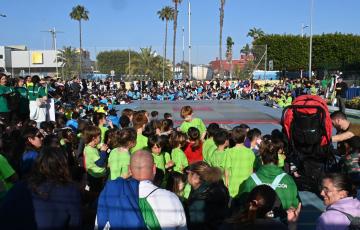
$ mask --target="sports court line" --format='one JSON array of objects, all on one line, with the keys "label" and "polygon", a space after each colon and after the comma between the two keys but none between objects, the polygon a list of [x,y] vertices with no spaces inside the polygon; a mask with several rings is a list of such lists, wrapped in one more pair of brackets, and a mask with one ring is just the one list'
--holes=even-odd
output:
[{"label": "sports court line", "polygon": [[[271,120],[249,120],[243,119],[245,120],[203,120],[205,124],[215,123],[227,125],[230,124],[243,124],[241,123],[250,124],[268,124],[279,125],[281,121],[273,119]],[[178,125],[182,123],[184,121],[180,120],[175,120],[174,123]]]}]

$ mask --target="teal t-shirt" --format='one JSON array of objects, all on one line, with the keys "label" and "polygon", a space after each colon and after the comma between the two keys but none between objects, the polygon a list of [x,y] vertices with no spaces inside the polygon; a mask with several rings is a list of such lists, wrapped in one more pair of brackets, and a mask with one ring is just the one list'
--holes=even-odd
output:
[{"label": "teal t-shirt", "polygon": [[225,158],[225,163],[224,167],[226,172],[229,174],[228,185],[229,192],[231,197],[235,197],[238,194],[239,188],[243,181],[247,179],[253,172],[254,163],[255,159],[255,155],[252,150],[244,146],[236,147],[228,149]]},{"label": "teal t-shirt", "polygon": [[46,89],[44,87],[40,86],[32,86],[32,85],[27,87],[28,91],[28,97],[30,101],[34,101],[38,98],[43,98],[41,97],[47,96]]},{"label": "teal t-shirt", "polygon": [[204,123],[201,119],[197,118],[193,118],[190,122],[185,121],[181,124],[180,129],[183,133],[187,133],[187,132],[190,127],[194,127],[198,129],[199,130],[201,135],[205,132],[206,132],[206,127]]},{"label": "teal t-shirt", "polygon": [[110,169],[110,180],[114,180],[120,177],[124,177],[123,178],[127,176],[129,172],[130,158],[130,153],[127,151],[120,151],[117,147],[110,152],[110,154],[108,160],[108,165]]}]

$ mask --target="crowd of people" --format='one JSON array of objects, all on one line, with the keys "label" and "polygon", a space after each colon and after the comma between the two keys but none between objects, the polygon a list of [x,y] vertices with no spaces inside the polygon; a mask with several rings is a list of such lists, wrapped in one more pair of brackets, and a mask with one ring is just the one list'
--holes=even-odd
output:
[{"label": "crowd of people", "polygon": [[[135,99],[129,96],[129,92],[140,92],[140,98],[157,98],[171,92],[175,93],[174,99],[207,99],[215,99],[245,97],[262,97],[262,90],[257,91],[254,82],[242,82],[216,81],[197,83],[171,81],[168,85],[152,82],[144,88],[141,82],[130,89],[125,89],[123,83],[118,87],[109,82],[88,84],[77,79],[64,83],[58,79],[47,78],[41,79],[37,76],[13,79],[1,74],[0,84],[0,229],[295,229],[302,207],[297,184],[293,180],[296,173],[285,170],[287,156],[286,137],[280,130],[273,130],[269,135],[242,123],[230,130],[223,129],[216,123],[205,125],[201,118],[196,117],[191,106],[183,106],[179,114],[183,120],[179,127],[175,127],[171,112],[161,115],[156,111],[123,109],[119,115],[114,106]],[[343,112],[337,111],[330,116],[338,133],[332,140],[341,144],[336,155],[343,164],[341,171],[326,175],[319,186],[326,209],[317,221],[317,229],[348,229],[349,225],[360,227],[353,219],[360,218],[360,202],[356,196],[360,180],[359,154],[360,146],[360,125],[350,123]],[[291,81],[285,85],[291,90],[298,91],[289,86],[299,84]],[[278,96],[282,94],[282,89],[274,89]]]}]

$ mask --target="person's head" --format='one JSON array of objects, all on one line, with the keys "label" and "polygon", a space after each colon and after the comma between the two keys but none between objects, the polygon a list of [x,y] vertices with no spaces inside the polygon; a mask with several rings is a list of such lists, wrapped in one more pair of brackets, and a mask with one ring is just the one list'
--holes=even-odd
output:
[{"label": "person's head", "polygon": [[271,140],[266,140],[262,141],[259,147],[259,151],[262,161],[264,165],[269,164],[273,164],[278,165],[279,157],[278,159],[278,154],[284,153],[283,152],[284,146],[283,142],[278,141],[269,139]]},{"label": "person's head", "polygon": [[332,113],[330,117],[331,117],[332,123],[336,130],[339,131],[344,131],[348,128],[350,123],[347,119],[347,118],[346,114],[340,111],[336,111]]},{"label": "person's head", "polygon": [[168,119],[172,120],[172,115],[169,113],[164,113],[164,119]]},{"label": "person's head", "polygon": [[152,181],[154,178],[156,174],[156,166],[154,163],[154,161],[151,153],[145,150],[139,150],[137,151],[131,155],[130,164],[130,171],[133,178],[139,181],[148,180]]},{"label": "person's head", "polygon": [[212,167],[207,163],[203,161],[199,161],[189,165],[189,166],[186,171],[188,176],[187,179],[188,179],[188,183],[195,189],[199,188],[203,182],[214,183],[221,181],[222,173],[220,169],[216,167]]},{"label": "person's head", "polygon": [[112,148],[117,148],[121,147],[122,148],[129,149],[135,146],[136,142],[137,133],[136,132],[133,128],[126,128],[119,130],[115,130],[113,134],[110,136],[109,137],[109,144],[111,147]]},{"label": "person's head", "polygon": [[24,140],[25,138],[26,148],[28,149],[32,149],[39,150],[42,146],[43,138],[44,138],[42,134],[37,127],[28,127],[24,130],[23,134]]},{"label": "person's head", "polygon": [[341,199],[352,196],[354,193],[354,189],[351,181],[349,177],[343,174],[335,173],[333,174],[329,174],[324,177],[322,181],[322,186],[320,195],[322,196],[324,200],[324,205],[329,206],[335,203]]},{"label": "person's head", "polygon": [[94,113],[93,116],[93,123],[97,126],[101,126],[105,124],[106,124],[106,115],[103,113]]},{"label": "person's head", "polygon": [[193,127],[191,127],[188,129],[188,133],[187,133],[189,140],[190,141],[194,143],[192,146],[192,150],[195,151],[196,149],[200,147],[201,143],[201,137],[200,132],[197,128]]},{"label": "person's head", "polygon": [[208,125],[207,130],[207,138],[214,137],[214,136],[220,128],[219,124],[217,123],[212,123]]},{"label": "person's head", "polygon": [[83,136],[85,144],[88,144],[92,143],[96,145],[97,144],[100,142],[100,138],[101,132],[100,128],[97,126],[89,126],[84,129],[84,131]]},{"label": "person's head", "polygon": [[129,127],[130,123],[130,120],[128,116],[124,115],[123,114],[120,118],[120,123],[119,121],[121,128],[125,128]]},{"label": "person's head", "polygon": [[250,127],[246,124],[242,123],[244,124],[241,124],[237,127],[239,127],[246,130],[247,133],[250,129]]},{"label": "person's head", "polygon": [[178,172],[173,171],[175,172],[170,172],[168,178],[167,177],[166,189],[174,193],[180,197],[183,195],[184,187],[185,189],[186,179],[186,175]]},{"label": "person's head", "polygon": [[0,85],[1,85],[5,86],[7,83],[7,76],[5,74],[1,73],[0,76]]},{"label": "person's head", "polygon": [[148,147],[151,151],[152,153],[157,154],[157,155],[161,153],[163,145],[163,142],[161,138],[159,137],[161,136],[155,135],[151,135],[153,136],[149,136],[148,141]]},{"label": "person's head", "polygon": [[151,114],[151,118],[153,119],[157,119],[158,117],[158,113],[159,115],[158,111],[152,111]]},{"label": "person's head", "polygon": [[240,144],[244,143],[246,137],[247,131],[246,129],[239,126],[233,128],[231,133],[231,137],[235,144]]},{"label": "person's head", "polygon": [[193,110],[191,106],[185,106],[181,108],[180,114],[181,118],[182,118],[186,121],[191,121],[193,112]]},{"label": "person's head", "polygon": [[172,130],[173,129],[173,125],[174,125],[172,120],[170,119],[165,119],[161,120],[161,132],[168,132]]},{"label": "person's head", "polygon": [[252,146],[253,145],[260,144],[261,140],[261,131],[259,129],[255,128],[254,128],[250,130],[247,134],[248,139],[250,140]]},{"label": "person's head", "polygon": [[29,179],[31,186],[31,188],[37,191],[38,187],[41,183],[48,182],[56,184],[60,184],[63,185],[69,183],[71,180],[68,163],[67,161],[66,154],[61,148],[49,147],[45,147],[40,153],[36,160],[31,174]]},{"label": "person's head", "polygon": [[229,145],[229,139],[230,135],[228,131],[224,129],[218,129],[218,131],[214,134],[213,139],[217,147],[225,145],[225,147]]},{"label": "person's head", "polygon": [[134,111],[131,109],[126,108],[126,109],[123,110],[121,115],[123,116],[123,115],[128,117],[131,122],[133,117]]},{"label": "person's head", "polygon": [[35,85],[36,85],[40,84],[40,80],[41,80],[39,76],[38,75],[34,75],[31,79],[31,82]]},{"label": "person's head", "polygon": [[187,138],[186,134],[183,133],[178,131],[173,131],[171,135],[169,141],[172,148],[176,148],[180,147],[181,148],[185,146]]},{"label": "person's head", "polygon": [[337,82],[338,80],[338,84],[339,83],[343,82],[343,78],[342,77],[338,77]]},{"label": "person's head", "polygon": [[132,119],[134,129],[138,130],[140,129],[144,129],[146,124],[148,123],[148,119],[145,113],[139,112],[138,112],[133,115],[133,121]]}]

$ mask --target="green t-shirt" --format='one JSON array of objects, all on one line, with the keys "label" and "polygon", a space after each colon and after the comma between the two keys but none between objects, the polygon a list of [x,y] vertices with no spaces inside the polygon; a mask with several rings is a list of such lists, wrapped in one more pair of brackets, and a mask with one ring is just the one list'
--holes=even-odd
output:
[{"label": "green t-shirt", "polygon": [[108,160],[108,165],[110,169],[110,180],[114,180],[120,177],[124,177],[128,175],[130,162],[130,153],[128,152],[123,151],[121,152],[118,148],[114,148],[110,153]]},{"label": "green t-shirt", "polygon": [[166,152],[164,153],[157,154],[153,153],[152,154],[156,167],[160,169],[165,173],[166,167],[166,163],[170,161],[171,160],[170,158],[170,154]]},{"label": "green t-shirt", "polygon": [[10,112],[8,105],[8,103],[7,99],[5,95],[10,93],[11,92],[11,88],[6,86],[0,85],[0,112]]},{"label": "green t-shirt", "polygon": [[201,136],[206,130],[206,127],[204,123],[201,119],[197,118],[193,118],[190,122],[185,121],[181,124],[180,129],[183,133],[187,133],[189,128],[192,127],[193,127],[197,128],[200,132]]},{"label": "green t-shirt", "polygon": [[216,149],[211,156],[210,160],[209,162],[212,167],[217,167],[222,169],[223,170],[224,170],[225,164],[225,157],[227,153],[228,149],[223,150],[223,151]]},{"label": "green t-shirt", "polygon": [[141,134],[137,134],[136,144],[132,149],[131,147],[130,152],[131,154],[138,150],[144,149],[147,148],[148,138]]},{"label": "green t-shirt", "polygon": [[217,147],[212,137],[207,139],[204,142],[202,151],[203,155],[203,158],[205,162],[209,162],[211,158],[212,153],[216,150]]},{"label": "green t-shirt", "polygon": [[21,114],[28,113],[29,113],[29,105],[28,92],[27,88],[23,87],[16,87],[15,90],[20,96],[19,107],[19,111]]},{"label": "green t-shirt", "polygon": [[255,159],[255,155],[252,150],[244,146],[235,147],[228,149],[225,158],[225,170],[229,175],[229,192],[231,197],[235,197],[238,193],[239,187],[245,179],[246,180],[253,172],[254,163]]},{"label": "green t-shirt", "polygon": [[98,167],[95,163],[96,161],[100,159],[100,157],[99,152],[97,148],[94,148],[88,145],[86,145],[84,151],[85,167],[88,173],[92,176],[96,178],[98,178],[102,177],[106,175],[106,168],[104,167]]},{"label": "green t-shirt", "polygon": [[172,150],[171,155],[172,160],[174,163],[175,164],[174,169],[175,172],[183,173],[183,169],[188,166],[188,161],[184,152],[179,148],[176,148]]},{"label": "green t-shirt", "polygon": [[28,96],[30,101],[34,101],[38,98],[43,98],[41,97],[47,96],[47,94],[45,88],[41,86],[30,86],[26,89],[28,89]]},{"label": "green t-shirt", "polygon": [[[294,181],[291,176],[285,175],[280,182],[278,186],[275,190],[278,196],[281,201],[282,205],[285,210],[289,209],[291,207],[297,207],[299,202],[298,197],[298,192],[297,187]],[[284,173],[282,169],[277,166],[273,164],[268,164],[260,167],[256,174],[261,181],[263,183],[267,184],[271,184],[274,180],[277,175]],[[245,201],[248,194],[251,190],[257,186],[253,179],[250,176],[241,186],[239,192],[240,197],[241,201]]]},{"label": "green t-shirt", "polygon": [[16,173],[15,172],[14,170],[8,162],[6,158],[2,155],[0,153],[0,200],[12,186],[14,184],[6,182],[6,180]]},{"label": "green t-shirt", "polygon": [[99,127],[101,131],[101,137],[100,141],[101,139],[100,143],[104,143],[105,139],[105,135],[108,130],[108,128],[104,126],[100,127]]}]

